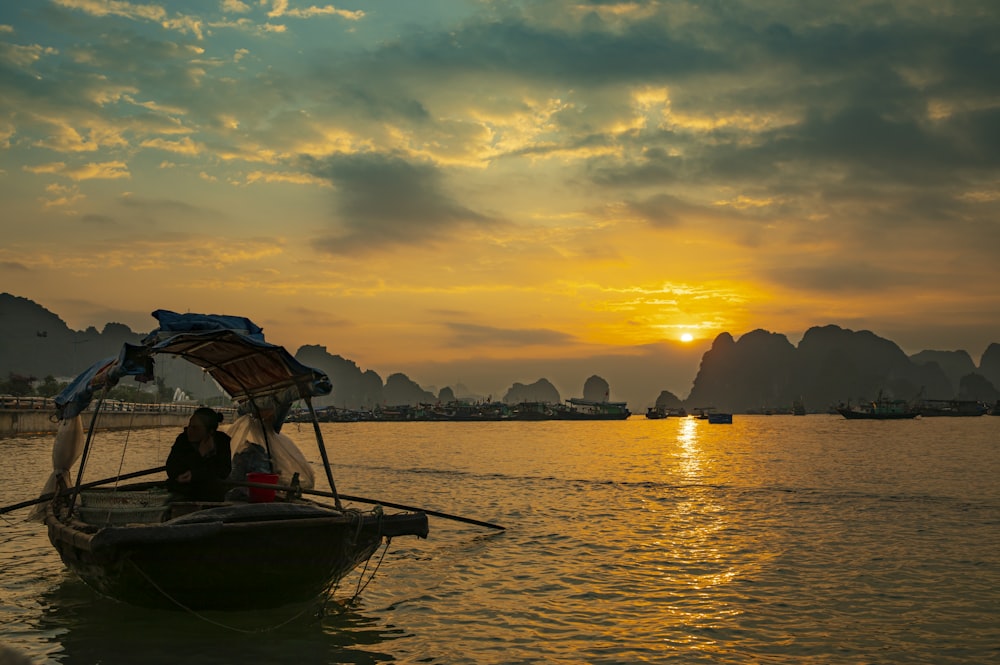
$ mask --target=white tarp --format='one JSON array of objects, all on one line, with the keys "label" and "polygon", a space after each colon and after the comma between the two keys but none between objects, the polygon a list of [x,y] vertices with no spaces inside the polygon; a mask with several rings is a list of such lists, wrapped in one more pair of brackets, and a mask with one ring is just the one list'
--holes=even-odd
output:
[{"label": "white tarp", "polygon": [[[235,480],[244,480],[246,471],[264,471],[268,469],[252,468],[255,462],[241,463],[241,459],[259,460],[266,463],[263,451],[270,449],[272,472],[279,475],[279,484],[288,485],[295,473],[299,473],[299,485],[306,490],[314,488],[315,481],[312,469],[302,452],[290,438],[276,431],[269,425],[263,425],[260,420],[250,415],[242,415],[226,430],[231,439],[231,447],[233,454],[233,467],[234,475],[244,475],[240,478],[230,477]],[[254,448],[253,444],[257,444],[258,448]],[[267,430],[265,440],[265,426]]]},{"label": "white tarp", "polygon": [[[52,452],[52,460],[53,470],[43,488],[41,496],[59,491],[59,479],[62,478],[62,487],[69,487],[73,484],[70,475],[70,471],[73,465],[82,454],[85,443],[83,424],[80,415],[59,421]],[[44,516],[45,506],[41,504],[32,511],[28,519],[33,520],[40,520]]]}]

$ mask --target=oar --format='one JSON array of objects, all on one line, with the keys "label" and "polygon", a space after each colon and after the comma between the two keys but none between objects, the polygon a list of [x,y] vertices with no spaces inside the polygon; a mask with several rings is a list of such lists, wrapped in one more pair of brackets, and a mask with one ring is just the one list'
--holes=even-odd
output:
[{"label": "oar", "polygon": [[362,497],[348,495],[341,493],[336,494],[326,491],[307,489],[298,487],[240,481],[224,481],[229,485],[286,491],[331,498],[339,497],[344,500],[353,501],[362,503],[375,504],[396,509],[420,512],[440,518],[501,530],[505,530],[505,526],[423,508]]},{"label": "oar", "polygon": [[[120,481],[166,471],[165,465],[153,468],[129,473],[86,483],[80,485],[80,489],[87,489],[113,482]],[[0,507],[0,514],[4,514],[18,509],[46,502],[54,498],[57,493],[47,493],[35,499],[3,507]],[[62,497],[76,491],[76,488],[68,488],[58,493]]]},{"label": "oar", "polygon": [[[498,530],[505,530],[504,526],[492,523],[454,515],[441,512],[378,500],[349,495],[341,493],[339,495],[341,499],[363,503],[376,504],[397,509],[421,512],[433,516],[490,528]],[[302,490],[303,493],[316,494],[320,496],[333,496],[332,493],[320,493],[314,490]]]}]

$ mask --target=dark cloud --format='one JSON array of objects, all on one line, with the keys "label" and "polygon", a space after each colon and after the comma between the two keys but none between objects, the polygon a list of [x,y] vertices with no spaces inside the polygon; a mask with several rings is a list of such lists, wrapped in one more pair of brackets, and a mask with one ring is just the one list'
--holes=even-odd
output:
[{"label": "dark cloud", "polygon": [[111,216],[100,214],[85,214],[80,217],[82,223],[98,226],[117,226],[118,222]]},{"label": "dark cloud", "polygon": [[914,271],[901,271],[864,262],[825,262],[821,260],[807,265],[774,266],[764,273],[788,288],[817,292],[846,294],[854,292],[869,295],[893,290],[899,288],[931,283],[935,278],[931,275]]},{"label": "dark cloud", "polygon": [[[688,160],[669,154],[665,148],[653,145],[642,149],[640,159],[625,163],[605,158],[599,158],[592,161],[589,166],[589,180],[595,184],[609,187],[628,188],[654,185],[667,186],[683,182],[683,171]],[[664,141],[662,134],[653,137],[654,141]]]},{"label": "dark cloud", "polygon": [[453,322],[443,324],[451,333],[449,346],[456,347],[489,347],[496,346],[517,348],[534,345],[565,345],[575,341],[575,337],[563,332],[545,329],[510,329]]},{"label": "dark cloud", "polygon": [[19,262],[11,261],[0,261],[0,269],[7,271],[30,272],[30,268]]},{"label": "dark cloud", "polygon": [[118,198],[119,205],[129,210],[131,215],[140,214],[154,216],[182,216],[188,218],[205,218],[220,219],[225,217],[224,213],[207,207],[188,203],[179,199],[151,198],[127,194]]},{"label": "dark cloud", "polygon": [[661,227],[678,227],[694,217],[702,217],[708,212],[705,208],[690,203],[669,194],[658,194],[645,199],[626,203],[630,211],[654,226]]},{"label": "dark cloud", "polygon": [[327,329],[332,328],[336,329],[351,328],[356,326],[355,322],[341,317],[338,317],[325,310],[319,310],[300,306],[287,308],[288,314],[297,321],[307,325],[320,326]]},{"label": "dark cloud", "polygon": [[363,69],[396,77],[415,76],[419,79],[431,71],[436,78],[463,77],[471,73],[481,76],[500,76],[515,75],[520,79],[544,80],[562,86],[619,84],[667,76],[695,76],[705,71],[722,71],[732,56],[698,43],[693,36],[681,31],[671,31],[667,22],[654,20],[637,22],[620,29],[612,29],[601,21],[591,21],[576,25],[539,25],[522,16],[498,19],[478,17],[458,27],[450,26],[447,32],[424,32],[408,35],[406,39],[387,44],[360,64]]},{"label": "dark cloud", "polygon": [[410,246],[432,243],[457,226],[490,222],[489,218],[459,204],[447,193],[441,172],[431,164],[410,162],[399,157],[372,153],[355,155],[339,155],[322,161],[306,159],[304,165],[314,175],[329,181],[335,186],[334,213],[337,229],[332,233],[315,241],[315,246],[322,251],[336,254],[361,252],[400,245]]}]

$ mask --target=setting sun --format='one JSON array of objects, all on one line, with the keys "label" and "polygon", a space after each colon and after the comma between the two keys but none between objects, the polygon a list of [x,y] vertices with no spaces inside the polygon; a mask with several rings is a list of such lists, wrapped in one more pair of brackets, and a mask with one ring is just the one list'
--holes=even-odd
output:
[{"label": "setting sun", "polygon": [[693,341],[694,337],[691,333],[684,332],[686,333],[681,334],[680,339],[682,342],[687,343]]}]

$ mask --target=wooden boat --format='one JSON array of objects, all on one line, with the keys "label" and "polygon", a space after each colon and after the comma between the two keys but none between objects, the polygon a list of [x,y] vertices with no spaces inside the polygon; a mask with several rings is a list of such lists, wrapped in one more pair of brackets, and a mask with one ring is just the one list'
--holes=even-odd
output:
[{"label": "wooden boat", "polygon": [[837,407],[836,411],[846,418],[853,420],[861,419],[878,420],[888,420],[911,419],[920,415],[920,409],[905,400],[891,399],[884,396],[880,391],[876,400],[851,407],[849,403],[844,406]]},{"label": "wooden boat", "polygon": [[[260,328],[242,317],[174,313],[160,310],[153,313],[161,325],[138,345],[125,345],[117,357],[100,361],[84,372],[55,399],[61,421],[53,457],[55,467],[43,519],[51,542],[67,567],[100,593],[132,604],[193,610],[267,608],[322,598],[345,575],[367,560],[389,539],[400,536],[428,536],[427,512],[416,510],[387,515],[379,504],[369,510],[344,507],[338,495],[311,399],[332,392],[328,376],[295,360],[284,348],[265,342]],[[83,484],[84,469],[94,440],[95,425],[107,390],[127,375],[150,381],[156,355],[180,357],[206,370],[233,399],[236,407],[265,448],[279,485],[233,480],[232,485],[251,488],[248,495],[219,502],[181,500],[155,482],[118,486],[124,476],[113,478],[114,488]],[[311,489],[311,469],[302,469],[309,483],[290,473],[288,438],[280,434],[280,426],[292,403],[303,399],[313,417],[314,429],[330,492]],[[80,413],[95,401],[88,434],[83,441]],[[333,506],[304,498],[303,494],[333,498]],[[68,470],[79,457],[76,483],[70,483]],[[358,497],[344,498],[374,503]]]},{"label": "wooden boat", "polygon": [[[267,608],[320,598],[346,574],[372,557],[385,539],[400,535],[428,535],[427,516],[420,514],[383,515],[378,509],[366,512],[342,510],[306,501],[262,503],[238,502],[211,505],[195,503],[171,502],[161,507],[149,524],[150,513],[140,508],[125,507],[112,511],[71,512],[65,500],[51,503],[46,510],[47,535],[68,568],[99,593],[125,602],[149,607],[232,610]],[[130,498],[142,491],[133,486],[122,491],[96,490],[103,494]],[[108,518],[127,520],[120,524],[108,523]]]}]

